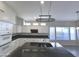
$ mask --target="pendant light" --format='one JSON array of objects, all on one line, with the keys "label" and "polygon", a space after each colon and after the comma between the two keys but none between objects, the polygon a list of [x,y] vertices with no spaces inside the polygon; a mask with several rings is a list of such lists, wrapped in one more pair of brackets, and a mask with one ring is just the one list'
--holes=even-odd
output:
[{"label": "pendant light", "polygon": [[42,14],[43,10],[42,5],[43,7],[45,2],[43,1],[41,1],[40,9],[40,13],[42,13],[38,16],[40,17],[36,19],[36,21],[41,22],[52,22],[56,20],[53,18],[51,18],[51,13],[50,15],[51,11],[51,6],[52,2],[50,1],[49,3],[48,14],[43,15],[43,12]]}]

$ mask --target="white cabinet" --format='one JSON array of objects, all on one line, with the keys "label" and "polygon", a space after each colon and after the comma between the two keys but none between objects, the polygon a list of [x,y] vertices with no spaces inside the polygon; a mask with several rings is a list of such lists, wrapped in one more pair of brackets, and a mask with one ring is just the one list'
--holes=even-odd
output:
[{"label": "white cabinet", "polygon": [[11,37],[13,36],[9,35],[3,35],[5,36],[0,36],[0,46],[5,44],[11,41],[12,40]]},{"label": "white cabinet", "polygon": [[10,45],[10,43],[1,47],[0,48],[0,57],[5,56],[7,56],[8,52],[11,53],[9,51],[11,50]]},{"label": "white cabinet", "polygon": [[1,21],[0,22],[0,46],[5,44],[11,41],[12,39],[11,40],[12,34],[12,30],[13,24],[7,22]]}]

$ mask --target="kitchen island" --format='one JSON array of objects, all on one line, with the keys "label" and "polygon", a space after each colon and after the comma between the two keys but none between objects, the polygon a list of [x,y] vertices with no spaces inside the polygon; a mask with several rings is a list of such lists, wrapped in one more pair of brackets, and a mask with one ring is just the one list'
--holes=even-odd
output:
[{"label": "kitchen island", "polygon": [[[30,43],[26,43],[21,47],[9,55],[11,57],[74,57],[74,55],[73,55],[62,46],[58,43],[56,43],[56,46],[54,42],[48,42],[50,43],[41,42],[43,43],[39,42],[41,43],[37,42],[39,43],[34,42],[36,43],[32,42]],[[46,43],[47,45],[48,46],[45,45]]]}]

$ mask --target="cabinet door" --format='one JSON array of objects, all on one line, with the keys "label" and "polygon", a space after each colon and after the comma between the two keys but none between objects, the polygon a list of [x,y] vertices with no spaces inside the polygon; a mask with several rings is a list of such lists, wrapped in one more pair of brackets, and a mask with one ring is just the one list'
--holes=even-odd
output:
[{"label": "cabinet door", "polygon": [[6,35],[4,36],[0,36],[0,46],[5,44],[11,41],[12,40],[11,36],[12,37],[11,35]]},{"label": "cabinet door", "polygon": [[1,21],[0,24],[0,46],[5,44],[11,41],[12,39],[12,30],[13,24],[7,22]]}]

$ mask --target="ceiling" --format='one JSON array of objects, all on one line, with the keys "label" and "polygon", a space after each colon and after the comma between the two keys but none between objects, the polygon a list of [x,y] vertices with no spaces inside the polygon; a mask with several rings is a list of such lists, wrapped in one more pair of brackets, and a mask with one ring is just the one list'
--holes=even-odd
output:
[{"label": "ceiling", "polygon": [[[79,1],[52,1],[51,3],[52,3],[50,14],[51,14],[53,18],[54,18],[58,21],[76,21],[77,19],[77,15],[76,11],[79,11]],[[35,20],[41,13],[41,9],[40,8],[41,4],[40,1],[9,1],[5,2],[9,4],[7,5],[9,5],[17,12],[18,16],[22,17],[24,20]],[[49,3],[51,2],[48,1],[46,2],[45,0],[45,2],[42,6],[42,14],[48,14],[49,6],[50,4]]]}]

